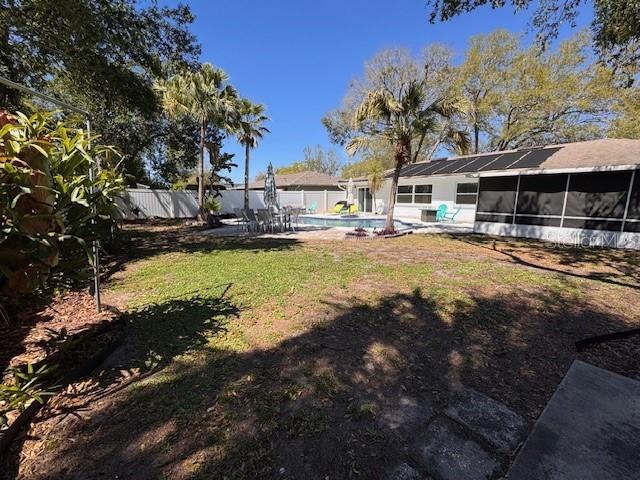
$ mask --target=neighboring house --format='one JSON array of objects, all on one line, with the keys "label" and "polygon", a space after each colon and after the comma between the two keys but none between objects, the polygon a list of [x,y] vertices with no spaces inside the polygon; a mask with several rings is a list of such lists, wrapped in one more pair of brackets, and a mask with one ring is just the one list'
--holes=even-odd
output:
[{"label": "neighboring house", "polygon": [[[419,218],[422,209],[434,209],[444,203],[450,212],[460,209],[456,221],[473,223],[475,232],[541,238],[553,241],[578,241],[592,244],[597,241],[612,246],[640,246],[640,140],[603,139],[565,144],[464,156],[407,165],[402,170],[397,194],[396,217]],[[372,211],[372,203],[366,180],[362,178],[355,181],[360,210]],[[388,203],[391,171],[385,184],[375,197]]]},{"label": "neighboring house", "polygon": [[[302,190],[307,191],[340,191],[338,184],[341,180],[340,178],[323,173],[308,171],[285,174],[275,174],[275,180],[278,191],[298,191]],[[264,190],[264,179],[255,181],[249,183],[249,189],[254,190]],[[243,189],[245,184],[239,183],[234,186],[234,189]]]}]

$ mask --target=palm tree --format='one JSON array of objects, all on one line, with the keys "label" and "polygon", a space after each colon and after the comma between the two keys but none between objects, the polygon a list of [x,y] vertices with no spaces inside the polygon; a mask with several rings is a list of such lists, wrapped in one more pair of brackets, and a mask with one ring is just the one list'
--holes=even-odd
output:
[{"label": "palm tree", "polygon": [[264,113],[266,108],[261,104],[255,104],[246,99],[242,99],[239,104],[239,110],[240,120],[237,135],[238,140],[245,148],[245,163],[244,186],[244,208],[249,210],[249,170],[250,150],[256,147],[260,139],[262,139],[265,133],[269,133],[269,130],[262,124],[270,119]]},{"label": "palm tree", "polygon": [[174,76],[165,82],[159,83],[158,88],[162,93],[162,99],[164,110],[171,116],[187,115],[197,120],[199,127],[198,200],[201,216],[204,210],[204,162],[205,142],[207,129],[211,124],[229,133],[235,132],[238,125],[237,105],[238,95],[236,91],[228,82],[228,76],[223,70],[213,67],[210,63],[205,63],[196,71],[189,71]]},{"label": "palm tree", "polygon": [[[410,80],[395,92],[385,88],[373,90],[368,92],[357,109],[353,118],[354,129],[361,134],[351,139],[347,146],[348,153],[352,155],[369,143],[373,137],[379,137],[389,142],[394,150],[394,167],[385,226],[385,231],[394,232],[394,209],[399,178],[402,167],[412,161],[412,142],[424,137],[426,133],[440,131],[440,122],[460,113],[456,100],[451,98],[440,98],[427,102],[426,80]],[[460,135],[464,142],[469,136]]]}]

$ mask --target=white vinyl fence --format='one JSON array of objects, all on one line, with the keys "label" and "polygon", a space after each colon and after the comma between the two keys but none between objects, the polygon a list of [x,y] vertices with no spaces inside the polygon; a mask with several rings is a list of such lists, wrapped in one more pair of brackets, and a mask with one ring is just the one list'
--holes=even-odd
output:
[{"label": "white vinyl fence", "polygon": [[[196,191],[179,191],[155,189],[127,189],[124,195],[118,202],[126,219],[147,218],[153,217],[162,218],[194,218],[198,213],[197,195]],[[307,208],[315,207],[318,212],[325,212],[332,208],[335,203],[341,200],[345,200],[345,191],[304,191],[278,191],[278,203],[282,206],[297,206]],[[233,213],[233,208],[242,208],[244,201],[244,192],[240,190],[221,191],[221,197],[217,197],[222,206],[222,213]],[[264,208],[263,191],[249,191],[249,206],[254,209]]]}]

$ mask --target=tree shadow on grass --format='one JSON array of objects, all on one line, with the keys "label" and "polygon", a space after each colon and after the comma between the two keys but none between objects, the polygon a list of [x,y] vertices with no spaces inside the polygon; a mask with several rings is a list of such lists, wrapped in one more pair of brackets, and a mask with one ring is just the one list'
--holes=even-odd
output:
[{"label": "tree shadow on grass", "polygon": [[498,238],[486,235],[453,235],[452,237],[472,245],[484,248],[508,257],[512,261],[521,265],[560,274],[600,281],[608,284],[640,289],[640,253],[632,250],[613,249],[593,247],[560,246],[550,243],[532,239]]},{"label": "tree shadow on grass", "polygon": [[[388,295],[373,303],[355,301],[349,306],[327,304],[335,313],[330,319],[318,318],[308,330],[265,350],[239,351],[228,345],[227,332],[216,327],[208,331],[220,341],[203,348],[200,341],[205,319],[220,313],[218,307],[170,301],[141,312],[134,321],[151,332],[153,347],[174,359],[112,400],[99,405],[86,420],[79,421],[60,433],[62,441],[57,448],[43,452],[35,470],[24,477],[33,479],[56,478],[173,478],[306,478],[382,478],[399,463],[408,462],[426,476],[427,469],[418,452],[428,421],[443,414],[447,405],[461,388],[473,388],[502,402],[526,418],[531,426],[574,359],[579,358],[572,345],[577,337],[620,328],[628,320],[586,304],[572,304],[559,293],[542,291],[525,299],[512,293],[454,298],[443,303],[442,298],[417,290]],[[505,472],[512,452],[502,454],[492,451]],[[621,360],[609,351],[604,364],[615,369]],[[187,349],[198,346],[191,355],[178,356]]]},{"label": "tree shadow on grass", "polygon": [[174,357],[194,348],[199,348],[206,344],[210,337],[219,333],[226,331],[225,322],[239,314],[239,309],[229,300],[225,296],[230,284],[219,297],[189,296],[151,304],[127,314],[126,319],[134,329],[140,331],[144,330],[144,335],[136,335],[135,338],[145,338],[145,343],[139,346],[147,351],[149,356],[145,361],[145,367],[149,368],[149,362],[156,367],[162,367],[171,361]]}]

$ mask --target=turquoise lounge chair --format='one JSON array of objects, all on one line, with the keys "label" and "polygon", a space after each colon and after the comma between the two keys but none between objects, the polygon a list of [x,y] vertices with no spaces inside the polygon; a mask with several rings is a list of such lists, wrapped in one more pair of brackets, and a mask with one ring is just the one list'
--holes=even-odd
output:
[{"label": "turquoise lounge chair", "polygon": [[459,206],[455,212],[448,212],[447,206],[445,204],[441,204],[438,208],[436,216],[436,222],[446,222],[455,223],[455,219],[461,210]]},{"label": "turquoise lounge chair", "polygon": [[440,204],[437,210],[436,217],[436,222],[440,222],[443,221],[447,211],[447,206],[444,204]]},{"label": "turquoise lounge chair", "polygon": [[318,205],[317,201],[313,201],[307,209],[308,213],[316,213],[318,206]]}]

